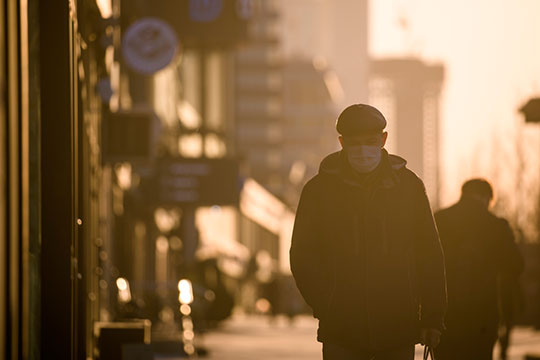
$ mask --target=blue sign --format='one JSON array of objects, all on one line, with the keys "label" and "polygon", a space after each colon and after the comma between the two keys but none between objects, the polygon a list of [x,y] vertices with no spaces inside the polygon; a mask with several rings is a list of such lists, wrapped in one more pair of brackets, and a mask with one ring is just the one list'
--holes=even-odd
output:
[{"label": "blue sign", "polygon": [[218,18],[222,12],[223,8],[223,0],[190,0],[189,5],[189,11],[190,17],[193,21],[200,22],[211,22]]},{"label": "blue sign", "polygon": [[169,24],[157,18],[147,17],[139,20],[134,23],[128,28],[123,37],[122,46],[122,51],[126,62],[131,69],[143,74],[152,74],[165,67],[172,61],[177,52],[178,42],[176,34]]}]

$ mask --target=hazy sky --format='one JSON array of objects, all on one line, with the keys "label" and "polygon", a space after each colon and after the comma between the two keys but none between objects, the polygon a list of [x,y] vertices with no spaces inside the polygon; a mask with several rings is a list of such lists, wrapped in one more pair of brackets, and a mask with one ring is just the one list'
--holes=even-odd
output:
[{"label": "hazy sky", "polygon": [[[455,0],[451,1],[435,0],[378,0],[370,2],[369,48],[372,56],[415,55],[431,61],[445,63],[446,75],[442,101],[441,139],[443,182],[443,205],[455,200],[458,195],[460,184],[464,178],[472,176],[491,176],[497,167],[513,174],[514,135],[522,117],[516,110],[532,95],[540,96],[540,0]],[[539,169],[537,161],[540,147],[536,141],[540,128],[535,126],[525,129],[527,149],[531,156],[527,157],[535,168]],[[494,148],[493,135],[503,144]],[[511,181],[512,176],[506,176],[506,181]],[[500,183],[495,187],[508,186]]]}]

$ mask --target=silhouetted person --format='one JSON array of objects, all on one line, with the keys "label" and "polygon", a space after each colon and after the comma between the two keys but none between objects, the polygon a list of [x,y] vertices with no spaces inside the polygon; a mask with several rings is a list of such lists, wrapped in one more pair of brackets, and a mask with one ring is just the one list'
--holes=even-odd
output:
[{"label": "silhouetted person", "polygon": [[493,191],[491,185],[483,179],[472,179],[463,184],[461,198],[458,203],[446,209],[437,212],[435,216],[445,255],[448,290],[448,309],[445,322],[447,328],[435,353],[437,360],[473,359],[477,360],[492,359],[493,347],[497,338],[498,318],[497,280],[500,275],[516,277],[522,271],[523,265],[522,259],[514,242],[512,231],[507,221],[492,214],[489,210],[489,205],[493,197]]},{"label": "silhouetted person", "polygon": [[442,328],[446,302],[444,262],[439,240],[430,207],[422,181],[406,167],[405,159],[387,153],[384,147],[387,138],[385,117],[376,109],[368,105],[357,104],[346,108],[338,118],[337,125],[342,150],[326,157],[321,163],[319,173],[305,185],[298,207],[291,246],[291,268],[298,287],[307,303],[312,307],[314,316],[319,319],[318,340],[323,342],[323,359],[414,359],[414,344],[420,340],[433,347],[437,345]]}]

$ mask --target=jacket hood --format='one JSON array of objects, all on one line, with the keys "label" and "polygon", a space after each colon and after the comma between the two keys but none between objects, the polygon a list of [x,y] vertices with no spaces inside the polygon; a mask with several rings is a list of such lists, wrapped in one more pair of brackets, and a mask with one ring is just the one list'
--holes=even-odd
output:
[{"label": "jacket hood", "polygon": [[[362,185],[353,175],[349,165],[346,159],[345,152],[341,150],[328,155],[322,161],[319,168],[319,174],[326,176],[338,177],[347,183],[357,186],[361,186]],[[390,187],[392,182],[398,181],[396,172],[406,166],[407,161],[401,157],[389,154],[385,149],[382,149],[381,163],[375,171],[381,173],[381,177],[384,187]]]}]

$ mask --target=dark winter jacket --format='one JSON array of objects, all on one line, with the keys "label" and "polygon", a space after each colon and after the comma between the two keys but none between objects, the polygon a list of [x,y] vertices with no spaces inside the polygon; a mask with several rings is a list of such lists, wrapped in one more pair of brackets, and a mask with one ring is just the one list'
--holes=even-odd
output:
[{"label": "dark winter jacket", "polygon": [[494,341],[497,335],[498,319],[497,279],[500,274],[516,280],[523,267],[523,261],[513,240],[513,234],[506,220],[497,217],[491,213],[475,199],[464,198],[452,207],[439,211],[435,216],[440,233],[441,242],[445,253],[448,287],[448,311],[446,317],[447,330],[443,336],[454,339],[458,338],[487,337]]},{"label": "dark winter jacket", "polygon": [[366,178],[358,179],[348,164],[342,151],[332,154],[323,160],[318,174],[305,185],[298,207],[290,252],[291,268],[299,289],[319,321],[318,341],[340,342],[345,345],[371,349],[383,349],[417,342],[420,327],[442,329],[446,302],[444,260],[432,214],[422,181],[411,171],[405,167],[406,161],[383,151],[383,158],[377,169]]}]

